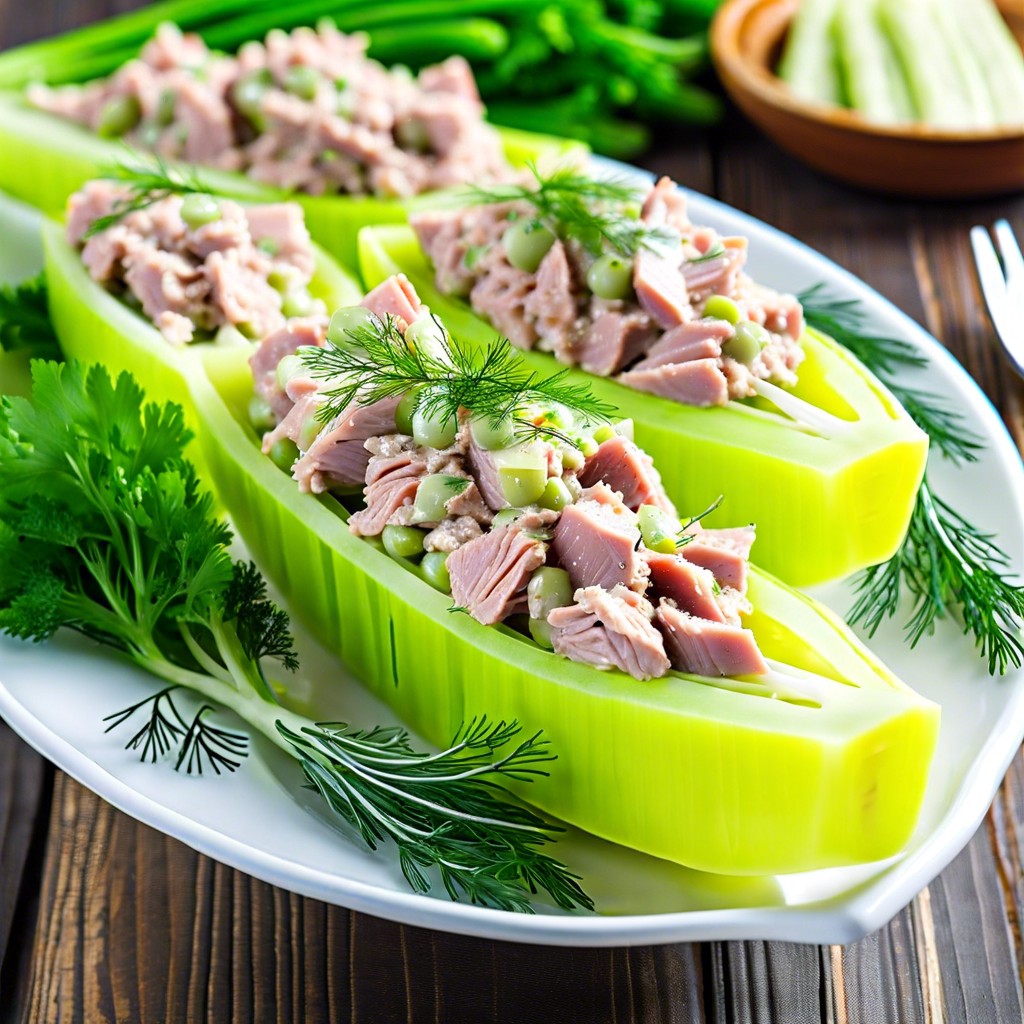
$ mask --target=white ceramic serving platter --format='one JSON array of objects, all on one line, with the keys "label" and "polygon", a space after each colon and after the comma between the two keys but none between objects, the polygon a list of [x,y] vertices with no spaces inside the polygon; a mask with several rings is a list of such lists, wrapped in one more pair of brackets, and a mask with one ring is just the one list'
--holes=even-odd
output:
[{"label": "white ceramic serving platter", "polygon": [[[542,944],[606,946],[720,939],[770,939],[823,943],[849,942],[883,925],[952,860],[975,832],[1024,733],[1024,670],[993,680],[968,640],[949,622],[911,652],[896,622],[872,638],[870,645],[906,682],[942,706],[942,727],[920,823],[905,853],[886,862],[781,877],[731,878],[691,871],[573,831],[553,850],[580,873],[600,912],[568,914],[538,902],[534,916],[502,912],[410,893],[389,850],[374,855],[326,822],[301,786],[296,767],[274,747],[258,741],[242,768],[232,776],[195,778],[176,773],[170,763],[144,764],[123,748],[125,733],[104,735],[101,718],[154,691],[156,681],[111,654],[72,635],[40,647],[0,637],[0,713],[26,740],[72,776],[130,815],[235,868],[287,889],[392,920],[469,935]],[[979,463],[959,470],[933,459],[932,481],[968,518],[996,534],[1017,573],[1024,565],[1024,469],[994,409],[956,361],[916,324],[842,269],[782,233],[717,202],[695,195],[690,198],[693,219],[751,239],[751,271],[760,281],[793,292],[823,281],[840,296],[859,299],[876,330],[908,340],[930,359],[914,381],[943,396],[988,443]],[[303,668],[292,691],[299,708],[319,717],[366,725],[395,722],[388,710],[368,696],[330,656],[302,637]],[[32,215],[8,201],[0,201],[0,276],[15,279],[37,270],[39,260]],[[848,583],[816,590],[834,609],[845,612],[852,601]]]}]

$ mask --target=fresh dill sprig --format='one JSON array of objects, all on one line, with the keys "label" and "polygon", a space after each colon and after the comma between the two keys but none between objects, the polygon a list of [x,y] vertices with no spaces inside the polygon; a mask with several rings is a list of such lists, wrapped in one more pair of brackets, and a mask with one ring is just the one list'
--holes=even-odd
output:
[{"label": "fresh dill sprig", "polygon": [[[314,378],[332,382],[322,393],[325,399],[317,414],[326,422],[355,402],[365,406],[416,390],[416,410],[442,423],[457,420],[459,409],[467,409],[496,426],[511,418],[522,405],[533,403],[556,403],[588,422],[603,422],[614,416],[614,407],[596,398],[586,385],[566,383],[567,369],[546,377],[525,369],[522,360],[507,339],[498,339],[484,350],[465,345],[441,331],[436,347],[408,345],[394,318],[374,318],[346,332],[349,344],[302,348],[299,356]],[[552,428],[517,419],[518,429],[539,435],[552,434]]]},{"label": "fresh dill sprig", "polygon": [[128,186],[128,195],[115,201],[111,212],[94,220],[82,235],[87,239],[112,227],[130,214],[146,208],[172,195],[212,192],[202,181],[193,167],[183,170],[170,168],[159,154],[148,157],[136,157],[136,162],[121,161],[99,177]]},{"label": "fresh dill sprig", "polygon": [[39,357],[59,358],[59,343],[49,318],[45,273],[41,272],[34,277],[29,278],[16,285],[0,285],[0,350],[9,352],[19,350],[30,350]]},{"label": "fresh dill sprig", "polygon": [[[46,641],[61,627],[75,630],[122,653],[169,685],[105,719],[107,731],[142,720],[126,744],[148,762],[174,755],[176,768],[191,773],[235,771],[248,751],[248,737],[210,720],[216,708],[230,710],[296,760],[311,783],[373,849],[386,837],[396,841],[402,868],[415,890],[426,891],[428,870],[435,870],[451,896],[509,910],[528,911],[530,895],[545,889],[561,907],[593,906],[569,869],[539,850],[560,829],[505,799],[496,781],[534,779],[554,756],[539,735],[518,741],[519,725],[471,722],[445,753],[417,754],[400,731],[318,724],[281,706],[264,670],[267,658],[293,669],[297,662],[286,615],[267,598],[265,583],[253,564],[233,561],[228,549],[231,536],[183,453],[190,436],[180,406],[145,404],[142,391],[126,373],[113,382],[102,367],[36,361],[32,363],[33,398],[5,397],[0,401],[0,632],[35,641]],[[179,690],[197,694],[201,702],[190,719],[174,703]]]},{"label": "fresh dill sprig", "polygon": [[[483,718],[471,720],[441,753],[430,755],[413,751],[403,730],[354,730],[344,723],[322,723],[295,731],[281,724],[278,728],[299,759],[310,785],[356,830],[371,849],[390,839],[396,845],[403,873],[414,890],[425,893],[431,886],[425,870],[437,865],[443,886],[453,900],[465,898],[473,903],[530,913],[529,894],[545,890],[560,908],[593,907],[575,876],[562,864],[536,850],[548,840],[552,826],[524,807],[504,803],[498,820],[489,787],[496,778],[523,781],[548,774],[539,766],[554,759],[540,734],[517,740],[520,729],[516,722],[491,724]],[[519,878],[522,886],[509,886],[509,880]]]},{"label": "fresh dill sprig", "polygon": [[[992,675],[1024,664],[1021,624],[1024,619],[1024,586],[1010,581],[1008,561],[991,534],[981,531],[935,494],[926,476],[920,486],[905,539],[892,559],[863,571],[856,584],[857,598],[847,617],[851,624],[861,624],[872,637],[884,620],[898,614],[904,588],[914,601],[905,629],[911,647],[933,631],[937,620],[953,616],[973,638]],[[894,394],[944,457],[957,465],[976,460],[983,441],[966,427],[962,416],[931,393],[906,385],[902,375],[926,365],[927,359],[905,341],[868,334],[858,302],[833,298],[821,284],[800,295],[807,323],[833,337],[872,370]]]},{"label": "fresh dill sprig", "polygon": [[719,495],[702,511],[691,517],[684,523],[682,523],[679,537],[676,543],[676,548],[682,548],[699,537],[699,534],[686,532],[691,527],[699,523],[705,518],[718,509],[722,504],[724,500],[724,495]]},{"label": "fresh dill sprig", "polygon": [[467,193],[474,204],[496,204],[521,201],[531,204],[535,212],[535,219],[561,238],[576,240],[595,256],[607,248],[630,258],[642,248],[658,251],[679,251],[680,235],[664,225],[648,224],[638,216],[641,197],[635,185],[621,178],[596,179],[581,173],[572,166],[558,168],[545,175],[532,163],[528,166],[536,184],[500,184],[487,187],[473,186]]}]

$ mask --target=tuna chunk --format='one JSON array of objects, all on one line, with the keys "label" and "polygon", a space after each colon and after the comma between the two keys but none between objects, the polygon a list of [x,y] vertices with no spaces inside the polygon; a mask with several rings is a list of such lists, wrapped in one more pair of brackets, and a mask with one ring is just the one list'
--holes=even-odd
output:
[{"label": "tuna chunk", "polygon": [[756,534],[753,526],[729,529],[706,529],[696,533],[696,539],[683,547],[680,552],[686,560],[710,571],[722,587],[732,587],[744,594],[746,590],[749,554]]},{"label": "tuna chunk", "polygon": [[383,321],[389,316],[398,319],[398,326],[403,330],[416,319],[423,307],[413,285],[408,280],[404,274],[397,274],[388,278],[368,293],[360,304]]},{"label": "tuna chunk", "polygon": [[629,371],[619,375],[618,380],[627,386],[690,405],[705,407],[726,404],[729,399],[729,384],[716,359],[708,358],[677,364],[668,364],[652,369]]},{"label": "tuna chunk", "polygon": [[685,195],[672,179],[663,175],[646,198],[641,209],[641,218],[646,222],[653,225],[666,225],[674,228],[684,235],[690,230],[690,223],[687,212]]},{"label": "tuna chunk", "polygon": [[586,487],[602,482],[613,490],[621,493],[623,503],[634,512],[645,504],[651,504],[663,509],[673,516],[678,516],[675,508],[665,492],[659,475],[650,457],[633,442],[622,436],[617,436],[602,443],[595,454],[588,458],[578,476],[579,483]]},{"label": "tuna chunk", "polygon": [[471,431],[466,430],[469,437],[468,460],[469,468],[484,501],[492,511],[498,511],[508,506],[492,453],[480,447],[472,437]]},{"label": "tuna chunk", "polygon": [[548,617],[553,647],[556,652],[574,661],[595,666],[600,669],[616,668],[640,680],[664,676],[670,667],[661,636],[651,623],[652,608],[650,604],[634,591],[618,585],[609,591],[597,586],[577,589],[574,605],[553,610]]},{"label": "tuna chunk", "polygon": [[537,334],[556,347],[564,342],[577,317],[577,305],[573,290],[572,273],[563,243],[557,239],[542,260],[537,270],[535,288],[524,300],[524,313],[533,319]]},{"label": "tuna chunk", "polygon": [[684,363],[702,359],[719,359],[723,341],[733,333],[732,326],[724,320],[702,319],[681,324],[666,333],[649,349],[645,358],[631,368],[631,372],[653,369],[664,365]]},{"label": "tuna chunk", "polygon": [[453,601],[484,625],[492,625],[526,608],[526,588],[533,571],[546,562],[546,544],[528,536],[514,523],[487,533],[462,545],[448,557],[447,566],[451,579]]},{"label": "tuna chunk", "polygon": [[555,528],[551,549],[557,563],[567,571],[574,589],[597,586],[610,590],[619,584],[642,593],[646,586],[649,569],[637,550],[640,538],[635,515],[623,505],[616,506],[586,498],[565,508]]},{"label": "tuna chunk", "polygon": [[729,295],[735,290],[737,276],[745,260],[745,251],[739,247],[726,248],[722,254],[695,262],[685,263],[682,268],[682,276],[689,293],[704,295],[713,293]]},{"label": "tuna chunk", "polygon": [[312,275],[314,268],[314,257],[309,233],[306,227],[302,208],[296,203],[255,204],[247,211],[250,234],[256,243],[271,243],[278,259],[286,260],[305,274]]},{"label": "tuna chunk", "polygon": [[295,353],[300,346],[323,346],[326,334],[326,321],[322,318],[305,318],[290,320],[285,327],[266,336],[256,350],[250,360],[256,393],[268,401],[278,422],[285,417],[294,404],[292,398],[280,387],[277,376],[277,366],[285,356]]},{"label": "tuna chunk", "polygon": [[667,330],[683,322],[691,314],[687,286],[679,269],[679,260],[665,257],[646,249],[641,249],[635,258],[633,281],[634,289],[641,305],[658,325]]},{"label": "tuna chunk", "polygon": [[690,615],[662,599],[655,614],[655,621],[664,639],[664,647],[674,668],[680,671],[707,676],[740,676],[766,673],[768,669],[751,631],[728,623],[707,621]]},{"label": "tuna chunk", "polygon": [[453,56],[439,64],[425,68],[420,72],[419,83],[425,92],[439,92],[457,95],[479,104],[480,98],[472,71],[467,61],[462,56]]},{"label": "tuna chunk", "polygon": [[639,309],[628,312],[605,311],[598,316],[582,338],[574,346],[574,352],[582,368],[588,372],[603,376],[611,375],[629,364],[642,354],[657,332],[649,317]]},{"label": "tuna chunk", "polygon": [[516,268],[504,261],[487,261],[487,274],[477,279],[470,293],[470,301],[473,309],[485,316],[500,334],[506,337],[517,347],[527,349],[532,347],[537,338],[537,332],[525,315],[526,301],[533,289],[534,275]]},{"label": "tuna chunk", "polygon": [[395,413],[400,397],[391,397],[367,406],[352,404],[321,430],[306,452],[293,466],[293,474],[303,492],[321,493],[332,486],[352,486],[371,481],[368,472],[371,456],[364,443],[370,438],[393,433],[395,429]]},{"label": "tuna chunk", "polygon": [[421,460],[416,459],[413,451],[408,449],[393,455],[371,457],[366,470],[366,486],[364,490],[365,508],[353,514],[349,520],[349,531],[358,536],[377,536],[399,511],[413,502],[420,478],[424,475],[425,467]]},{"label": "tuna chunk", "polygon": [[683,611],[696,617],[718,622],[726,622],[726,617],[716,599],[715,577],[710,571],[686,560],[681,555],[646,551],[644,555],[650,568],[650,580],[653,596],[670,599]]}]

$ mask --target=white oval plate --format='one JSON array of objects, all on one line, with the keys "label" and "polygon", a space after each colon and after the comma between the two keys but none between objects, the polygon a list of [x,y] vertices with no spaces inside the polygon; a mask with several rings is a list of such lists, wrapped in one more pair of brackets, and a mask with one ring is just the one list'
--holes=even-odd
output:
[{"label": "white oval plate", "polygon": [[[41,647],[0,637],[0,714],[32,745],[68,773],[128,814],[235,868],[298,893],[409,924],[490,938],[556,945],[612,946],[698,940],[769,939],[823,943],[849,942],[883,925],[954,858],[975,832],[1024,734],[1024,670],[992,680],[968,640],[949,622],[911,652],[896,622],[872,638],[870,645],[907,683],[942,706],[942,727],[919,826],[903,855],[884,862],[781,877],[729,878],[683,869],[572,830],[553,850],[581,874],[601,913],[567,914],[539,903],[533,916],[476,907],[410,893],[390,852],[373,854],[327,824],[302,788],[295,766],[272,745],[258,741],[241,769],[232,776],[195,778],[176,773],[170,763],[144,764],[122,747],[127,733],[104,735],[101,718],[155,691],[155,680],[90,643],[66,636]],[[933,459],[931,480],[969,519],[997,535],[1016,572],[1024,565],[1024,475],[1019,456],[993,407],[950,354],[916,324],[851,275],[786,235],[714,200],[691,195],[694,219],[751,239],[751,271],[757,279],[795,293],[824,280],[840,296],[859,299],[877,330],[908,340],[929,357],[928,368],[914,375],[915,382],[945,397],[988,442],[980,461],[961,470]],[[395,722],[392,715],[345,675],[337,662],[305,638],[300,638],[303,666],[293,694],[319,718],[342,718],[360,725]],[[5,200],[0,207],[7,262],[0,273],[13,280],[39,267],[31,215]],[[852,605],[849,584],[818,588],[815,594],[841,613]]]}]

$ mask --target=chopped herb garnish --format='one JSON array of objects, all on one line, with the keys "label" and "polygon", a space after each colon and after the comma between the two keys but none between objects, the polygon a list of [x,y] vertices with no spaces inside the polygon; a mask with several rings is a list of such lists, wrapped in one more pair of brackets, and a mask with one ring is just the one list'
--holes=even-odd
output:
[{"label": "chopped herb garnish", "polygon": [[637,214],[637,204],[641,196],[635,185],[621,178],[594,179],[571,167],[562,167],[544,175],[531,163],[530,168],[536,184],[501,184],[484,188],[475,185],[469,192],[472,203],[493,204],[520,201],[528,203],[534,208],[536,220],[562,239],[574,239],[596,256],[607,248],[631,258],[642,248],[664,252],[679,251],[680,235],[670,228],[645,222]]},{"label": "chopped herb garnish", "polygon": [[41,273],[16,285],[0,285],[0,347],[3,351],[32,350],[37,356],[55,358],[59,357],[59,344],[49,318],[45,275]]},{"label": "chopped herb garnish", "polygon": [[[496,427],[515,415],[517,408],[530,403],[552,403],[565,407],[576,416],[589,422],[608,420],[615,412],[612,406],[594,397],[587,385],[566,383],[567,369],[545,378],[524,368],[522,361],[507,339],[496,339],[486,350],[464,345],[439,329],[437,348],[409,345],[393,318],[375,318],[346,332],[349,343],[339,346],[329,341],[325,346],[300,349],[301,359],[314,378],[330,382],[321,393],[326,400],[317,413],[326,422],[355,402],[368,405],[418,389],[415,409],[440,422],[454,421],[462,408],[490,421]],[[516,422],[523,430],[535,434],[552,434],[552,429],[524,419]]]}]

